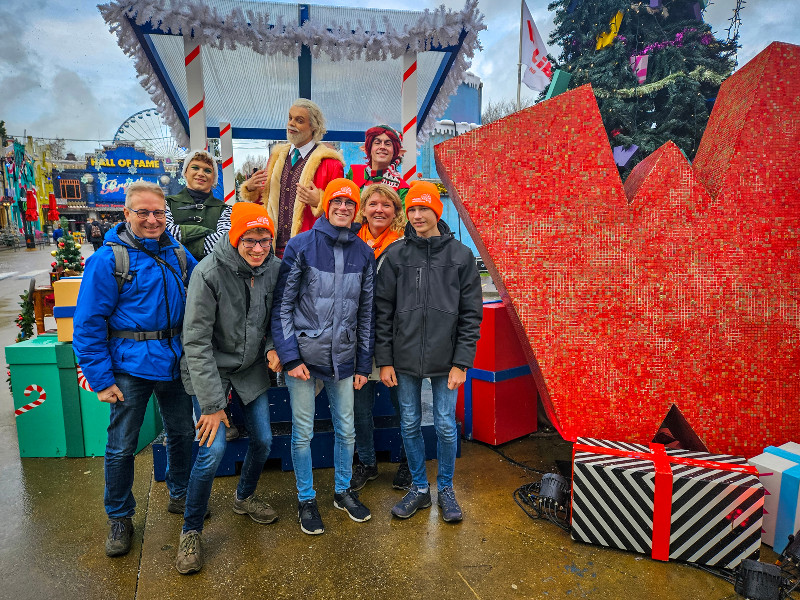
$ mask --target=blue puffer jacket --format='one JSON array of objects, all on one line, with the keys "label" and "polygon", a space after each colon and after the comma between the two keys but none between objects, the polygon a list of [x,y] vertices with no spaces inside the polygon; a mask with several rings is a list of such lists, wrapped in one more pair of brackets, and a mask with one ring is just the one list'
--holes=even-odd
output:
[{"label": "blue puffer jacket", "polygon": [[275,290],[272,314],[272,334],[276,350],[287,372],[304,362],[311,375],[320,379],[338,381],[356,374],[369,375],[372,369],[371,363],[374,344],[374,307],[373,303],[375,264],[374,253],[357,235],[360,224],[348,229],[334,227],[323,217],[317,220],[311,230],[296,235],[286,246]]},{"label": "blue puffer jacket", "polygon": [[[180,281],[180,266],[174,250],[179,244],[166,232],[159,240],[137,238],[148,250],[164,259],[174,268],[177,276],[141,251],[121,239],[119,235],[127,229],[124,223],[106,232],[105,242],[127,245],[130,259],[130,273],[133,277],[132,281],[126,282],[120,292],[114,275],[115,261],[112,248],[105,244],[87,259],[74,316],[73,348],[87,380],[95,391],[100,391],[115,383],[114,372],[122,372],[145,379],[168,381],[180,378],[179,362],[183,351],[180,336],[167,339],[138,341],[108,336],[108,330],[155,331],[181,327],[184,315],[186,295],[185,283]],[[197,262],[187,250],[187,269],[189,276]]]}]

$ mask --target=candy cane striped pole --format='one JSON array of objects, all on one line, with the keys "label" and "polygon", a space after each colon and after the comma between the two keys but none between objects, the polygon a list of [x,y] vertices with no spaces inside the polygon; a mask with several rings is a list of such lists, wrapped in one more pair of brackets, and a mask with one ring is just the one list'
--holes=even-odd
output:
[{"label": "candy cane striped pole", "polygon": [[187,87],[189,126],[190,150],[207,150],[207,136],[205,112],[205,97],[204,90],[201,45],[190,37],[183,35],[185,59],[185,67]]},{"label": "candy cane striped pole", "polygon": [[24,413],[40,405],[46,401],[46,393],[44,389],[37,385],[33,384],[24,389],[24,394],[26,397],[31,395],[32,392],[38,392],[39,396],[36,400],[15,410],[15,418]]},{"label": "candy cane striped pole", "polygon": [[228,204],[233,204],[235,200],[235,180],[233,159],[232,136],[232,129],[230,123],[220,122],[219,126],[220,130],[220,142],[222,158],[222,167],[224,194],[224,201]]},{"label": "candy cane striped pole", "polygon": [[401,90],[401,114],[403,129],[403,148],[405,152],[402,162],[401,172],[406,182],[417,178],[417,149],[416,145],[417,141],[417,56],[416,52],[406,52],[403,57],[403,80]]},{"label": "candy cane striped pole", "polygon": [[79,387],[87,391],[91,392],[95,391],[91,387],[82,370],[80,366],[76,366]]}]

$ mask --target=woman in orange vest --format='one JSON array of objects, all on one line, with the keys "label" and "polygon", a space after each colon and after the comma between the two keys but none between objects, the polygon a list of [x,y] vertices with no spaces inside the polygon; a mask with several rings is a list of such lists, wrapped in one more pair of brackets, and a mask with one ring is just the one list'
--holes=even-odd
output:
[{"label": "woman in orange vest", "polygon": [[[378,261],[381,254],[391,243],[402,237],[406,219],[401,200],[397,192],[386,183],[374,183],[363,189],[361,197],[361,207],[356,219],[362,222],[358,236],[372,248]],[[350,487],[355,491],[362,489],[367,481],[376,479],[378,474],[373,435],[374,431],[373,410],[375,391],[375,383],[379,380],[376,369],[372,369],[375,377],[371,375],[366,385],[354,392],[354,408],[356,443],[359,461],[353,469]],[[393,482],[393,488],[403,489],[411,485],[410,471],[405,461],[401,463]],[[391,400],[399,418],[399,408],[395,387],[390,389]]]}]

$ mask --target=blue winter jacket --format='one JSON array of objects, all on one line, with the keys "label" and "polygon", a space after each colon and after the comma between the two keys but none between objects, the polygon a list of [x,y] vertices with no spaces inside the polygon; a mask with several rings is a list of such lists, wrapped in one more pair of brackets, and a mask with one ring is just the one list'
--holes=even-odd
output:
[{"label": "blue winter jacket", "polygon": [[301,233],[289,240],[284,253],[275,290],[272,314],[272,335],[276,350],[287,372],[304,362],[311,375],[323,380],[338,381],[357,374],[370,375],[374,343],[374,305],[373,301],[375,265],[374,252],[356,235],[361,225],[354,225],[350,228],[336,228],[324,217],[317,220],[311,230]]},{"label": "blue winter jacket", "polygon": [[[180,375],[179,363],[183,351],[180,336],[159,340],[139,341],[108,336],[109,330],[144,331],[156,331],[181,327],[184,315],[188,278],[197,262],[187,250],[186,255],[188,272],[186,282],[180,280],[181,269],[174,250],[179,244],[166,232],[158,240],[136,238],[146,248],[166,261],[175,271],[177,275],[140,250],[122,240],[119,235],[128,227],[124,222],[105,234],[105,244],[87,259],[74,316],[73,348],[86,378],[95,391],[100,391],[115,383],[114,372],[122,372],[145,379],[167,381],[178,379]],[[131,281],[125,282],[120,293],[115,275],[115,258],[108,242],[127,245],[129,255]]]}]

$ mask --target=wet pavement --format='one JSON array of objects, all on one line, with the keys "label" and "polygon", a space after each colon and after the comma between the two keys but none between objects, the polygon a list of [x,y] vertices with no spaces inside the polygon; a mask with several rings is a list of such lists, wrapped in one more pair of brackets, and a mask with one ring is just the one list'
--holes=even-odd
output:
[{"label": "wet pavement", "polygon": [[[212,514],[203,531],[207,565],[199,575],[180,576],[173,567],[182,517],[166,512],[168,496],[164,482],[153,482],[151,449],[137,455],[134,493],[137,500],[134,543],[130,555],[109,560],[104,553],[106,519],[103,508],[103,458],[19,458],[11,397],[5,385],[0,388],[0,598],[19,600],[48,598],[133,600],[208,597],[244,598],[377,599],[424,597],[447,599],[565,598],[683,600],[734,600],[732,585],[687,565],[656,562],[643,556],[579,543],[553,524],[528,518],[511,498],[515,488],[538,479],[537,474],[516,466],[485,445],[464,441],[456,466],[455,489],[466,519],[457,525],[442,522],[436,504],[405,521],[391,518],[390,508],[403,494],[390,488],[396,465],[381,461],[379,478],[366,485],[360,496],[374,516],[367,523],[356,523],[332,506],[333,469],[314,470],[319,506],[327,530],[321,537],[302,534],[297,523],[294,475],[269,464],[260,481],[258,493],[273,505],[281,517],[272,525],[260,525],[230,510],[237,477],[216,478],[210,502]],[[27,287],[27,279],[3,273],[26,273],[49,268],[51,247],[33,251],[0,251],[0,339],[13,344],[19,296]],[[503,445],[504,454],[534,469],[554,471],[555,460],[570,459],[571,445],[555,435],[534,435]],[[435,481],[435,461],[428,461],[429,479]],[[40,284],[48,282],[46,273],[36,276]]]}]

